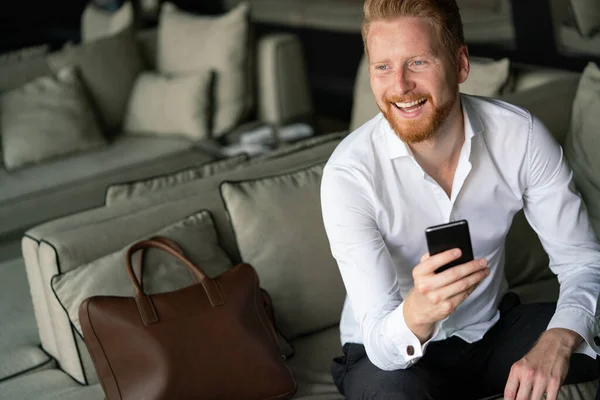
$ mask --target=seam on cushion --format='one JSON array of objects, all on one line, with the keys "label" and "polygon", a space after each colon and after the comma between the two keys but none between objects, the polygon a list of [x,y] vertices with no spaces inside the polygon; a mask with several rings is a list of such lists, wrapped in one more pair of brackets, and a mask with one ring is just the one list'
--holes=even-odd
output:
[{"label": "seam on cushion", "polygon": [[40,363],[21,371],[12,374],[2,378],[0,378],[0,383],[7,381],[20,376],[23,375],[27,374],[43,366],[55,361],[56,360],[52,357],[48,356],[48,355],[44,350],[44,353],[50,358]]},{"label": "seam on cushion", "polygon": [[[77,343],[77,340],[74,333],[71,327],[71,333],[76,350],[78,355],[78,359],[81,370],[85,384],[85,385],[89,385],[89,383],[85,369],[83,365],[81,352]],[[57,250],[55,246],[45,240],[41,240],[51,247],[54,251],[54,256],[56,260],[57,270],[58,270],[58,274],[62,274],[60,263]],[[69,326],[71,323],[69,316],[64,307],[60,301],[58,302],[61,306],[65,312],[66,316],[69,321]],[[53,276],[50,280],[50,287],[56,298],[56,294],[52,285]],[[65,373],[67,372],[63,370]]]}]

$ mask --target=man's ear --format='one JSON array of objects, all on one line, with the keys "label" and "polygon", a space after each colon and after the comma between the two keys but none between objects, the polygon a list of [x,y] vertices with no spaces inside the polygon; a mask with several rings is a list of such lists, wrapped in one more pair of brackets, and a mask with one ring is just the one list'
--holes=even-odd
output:
[{"label": "man's ear", "polygon": [[469,54],[467,45],[462,45],[459,49],[457,56],[457,64],[456,62],[457,69],[458,83],[461,84],[466,81],[470,71]]}]

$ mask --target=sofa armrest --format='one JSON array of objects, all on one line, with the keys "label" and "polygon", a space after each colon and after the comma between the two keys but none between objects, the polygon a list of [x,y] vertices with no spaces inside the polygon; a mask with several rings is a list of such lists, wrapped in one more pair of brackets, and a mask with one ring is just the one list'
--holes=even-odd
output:
[{"label": "sofa armrest", "polygon": [[257,53],[258,83],[258,109],[259,119],[277,127],[312,116],[313,109],[309,89],[301,43],[297,37],[291,34],[276,34],[265,36],[259,40]]}]

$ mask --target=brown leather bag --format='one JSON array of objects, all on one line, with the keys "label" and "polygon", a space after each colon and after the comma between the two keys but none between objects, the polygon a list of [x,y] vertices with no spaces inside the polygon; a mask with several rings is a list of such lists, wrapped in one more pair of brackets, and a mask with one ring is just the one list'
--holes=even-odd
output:
[{"label": "brown leather bag", "polygon": [[[85,341],[94,363],[99,378],[108,400],[155,399],[289,399],[296,392],[296,381],[279,353],[276,333],[270,320],[256,271],[249,264],[240,264],[212,279],[182,254],[181,250],[162,238],[154,238],[133,244],[127,252],[126,267],[135,292],[135,297],[97,296],[85,300],[80,306],[79,314]],[[162,249],[181,261],[196,278],[197,283],[176,291],[152,295],[144,293],[133,270],[131,259],[135,252],[150,248]]]}]

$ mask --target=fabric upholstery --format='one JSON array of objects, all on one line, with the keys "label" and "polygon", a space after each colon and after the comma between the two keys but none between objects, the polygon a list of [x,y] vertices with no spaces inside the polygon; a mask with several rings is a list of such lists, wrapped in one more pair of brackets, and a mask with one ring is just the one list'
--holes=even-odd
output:
[{"label": "fabric upholstery", "polygon": [[[117,251],[67,272],[54,277],[51,284],[56,296],[68,314],[70,320],[80,334],[83,335],[79,319],[79,306],[87,298],[99,295],[133,297],[133,286],[129,279],[125,266],[125,255],[131,243]],[[232,266],[231,261],[219,246],[213,223],[209,212],[202,211],[161,230],[155,234],[167,237],[181,246],[186,256],[203,270],[209,277],[214,277],[224,272]],[[151,249],[145,255],[143,286],[145,294],[153,294],[174,291],[195,283],[188,270],[171,255],[161,250]],[[136,254],[133,265],[137,268],[140,254]],[[138,240],[145,239],[141,236]]]},{"label": "fabric upholstery", "polygon": [[5,399],[33,400],[43,399],[46,400],[100,400],[104,399],[104,392],[99,384],[87,386],[83,386],[74,381],[66,374],[58,369],[52,369],[22,376],[5,382],[0,383],[0,392]]},{"label": "fabric upholstery", "polygon": [[149,70],[156,71],[157,45],[157,29],[146,29],[137,32],[137,40],[140,47],[141,52],[147,65]]},{"label": "fabric upholstery", "polygon": [[52,69],[56,71],[68,65],[76,65],[81,72],[84,83],[89,90],[100,117],[101,122],[109,134],[113,135],[119,131],[123,122],[129,97],[137,76],[146,67],[132,29],[127,29],[122,32],[114,35],[61,50],[48,56],[48,61]]},{"label": "fabric upholstery", "polygon": [[4,53],[0,54],[0,65],[23,61],[29,59],[38,57],[46,55],[50,49],[50,45],[44,44],[24,48],[17,50]]},{"label": "fabric upholstery", "polygon": [[50,279],[59,272],[65,272],[115,251],[137,238],[154,232],[201,209],[211,211],[219,236],[219,243],[235,263],[241,261],[219,190],[220,183],[225,179],[237,180],[289,172],[327,159],[338,143],[328,142],[321,145],[280,158],[270,160],[240,169],[236,169],[200,180],[182,184],[171,190],[164,190],[107,207],[102,207],[42,224],[27,232],[23,245],[28,247],[27,269],[31,287],[41,287],[41,294],[34,298],[36,315],[40,328],[43,348],[61,361],[61,368],[80,382],[93,382],[94,376],[86,377],[84,365],[90,361],[84,348],[78,340],[79,335],[73,335],[69,321],[53,293],[44,293],[50,286]]},{"label": "fabric upholstery", "polygon": [[510,74],[510,62],[508,58],[504,58],[496,61],[490,60],[477,59],[471,57],[470,62],[470,71],[467,80],[458,87],[462,93],[481,96],[494,97],[500,96],[508,83]]},{"label": "fabric upholstery", "polygon": [[[39,346],[40,341],[34,317],[34,313],[23,260],[20,258],[0,264],[0,292],[2,296],[0,303],[0,319],[3,325],[0,334],[0,382],[13,378],[18,375],[34,370],[56,366],[53,361]],[[4,398],[0,390],[0,397]]]},{"label": "fabric upholstery", "polygon": [[246,73],[249,44],[248,39],[249,25],[248,6],[244,3],[222,16],[199,16],[179,10],[174,4],[163,3],[159,18],[157,60],[157,69],[162,74],[187,74],[211,69],[215,71],[215,113],[213,127],[213,134],[218,137],[223,135],[237,125],[252,105],[252,93],[249,93]]},{"label": "fabric upholstery", "polygon": [[81,39],[84,43],[92,41],[121,32],[134,24],[134,12],[133,7],[130,1],[125,1],[118,10],[111,12],[100,8],[92,2],[88,3],[83,12],[81,19]]},{"label": "fabric upholstery", "polygon": [[572,168],[576,185],[587,207],[591,222],[596,234],[600,238],[600,160],[597,153],[600,143],[600,102],[600,68],[595,63],[589,63],[585,69],[581,78],[573,106],[571,128],[565,140],[565,154],[569,161]]},{"label": "fabric upholstery", "polygon": [[257,270],[261,284],[271,294],[275,307],[276,319],[282,332],[290,339],[334,325],[338,323],[345,295],[345,290],[335,261],[332,257],[323,225],[319,194],[323,163],[299,171],[265,178],[235,182],[224,182],[221,187],[222,196],[228,211],[242,259],[254,266]]},{"label": "fabric upholstery", "polygon": [[86,96],[85,89],[74,67],[61,69],[56,76],[41,77],[18,88],[0,95],[0,104],[2,145],[4,165],[11,170],[64,155],[95,148],[106,144],[90,103]]},{"label": "fabric upholstery", "polygon": [[48,64],[44,53],[35,53],[25,56],[9,57],[6,62],[0,62],[0,93],[17,88],[36,78],[48,75],[52,72]]},{"label": "fabric upholstery", "polygon": [[249,158],[245,153],[241,155],[211,162],[206,163],[179,171],[142,180],[125,183],[115,184],[108,187],[106,194],[105,205],[110,206],[116,203],[128,200],[135,197],[145,196],[156,191],[172,188],[180,184],[203,178],[235,168],[246,162]]},{"label": "fabric upholstery", "polygon": [[571,9],[574,15],[577,26],[582,36],[589,38],[600,32],[600,3],[596,0],[570,0]]},{"label": "fabric upholstery", "polygon": [[293,359],[286,362],[294,374],[298,384],[298,391],[295,398],[302,398],[305,396],[329,395],[328,399],[344,399],[338,392],[333,382],[330,371],[332,359],[343,354],[340,342],[340,334],[339,327],[335,326],[313,334],[297,339],[292,342],[296,350],[296,354]]},{"label": "fabric upholstery", "polygon": [[271,36],[260,41],[258,48],[259,93],[259,119],[266,122],[277,125],[282,125],[302,119],[311,115],[313,111],[309,88],[308,79],[305,72],[304,59],[301,44],[298,38],[290,34],[280,34]]},{"label": "fabric upholstery", "polygon": [[341,132],[336,132],[328,134],[311,137],[291,144],[281,146],[274,150],[252,158],[249,162],[251,164],[263,162],[266,160],[283,157],[292,153],[307,149],[324,143],[331,142],[332,144],[341,142],[341,141],[348,133],[346,130]]},{"label": "fabric upholstery", "polygon": [[123,130],[129,134],[150,134],[160,136],[181,136],[198,141],[208,136],[210,109],[209,105],[210,95],[211,71],[201,71],[192,75],[178,76],[165,76],[150,72],[146,72],[138,75],[129,100]]}]

